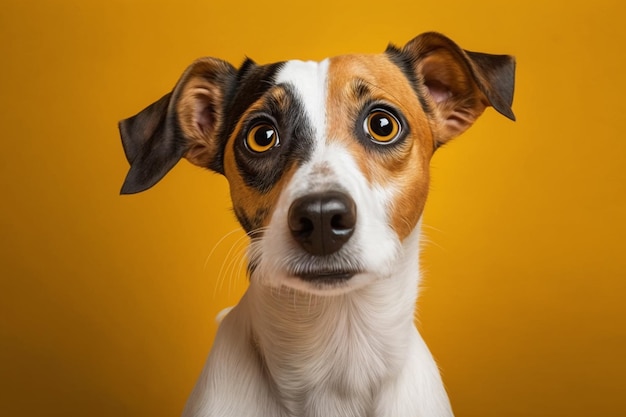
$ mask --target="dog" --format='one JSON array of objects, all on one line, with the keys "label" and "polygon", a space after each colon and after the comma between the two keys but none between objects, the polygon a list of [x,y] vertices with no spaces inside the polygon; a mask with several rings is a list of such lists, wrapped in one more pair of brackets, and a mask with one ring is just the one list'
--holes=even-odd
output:
[{"label": "dog", "polygon": [[121,194],[137,193],[153,186],[182,158],[227,177],[235,216],[250,238],[248,253],[249,287],[238,304],[223,317],[210,354],[182,415],[189,417],[445,417],[454,415],[437,367],[413,321],[419,281],[420,224],[429,186],[429,162],[435,150],[469,128],[489,105],[513,121],[514,57],[465,51],[444,35],[432,32],[419,35],[400,48],[391,45],[380,55],[341,55],[318,62],[287,61],[260,66],[248,58],[238,69],[218,58],[199,58],[187,68],[171,92],[119,125],[124,150],[130,166]]}]

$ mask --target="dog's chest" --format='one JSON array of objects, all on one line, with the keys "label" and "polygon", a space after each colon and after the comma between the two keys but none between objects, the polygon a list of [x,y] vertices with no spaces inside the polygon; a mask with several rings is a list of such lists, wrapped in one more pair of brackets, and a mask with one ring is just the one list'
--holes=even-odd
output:
[{"label": "dog's chest", "polygon": [[[354,294],[348,297],[337,297],[331,302],[326,298],[317,298],[289,292],[273,296],[270,303],[281,303],[280,309],[266,303],[259,312],[264,318],[255,321],[254,332],[261,359],[268,376],[268,382],[272,387],[289,416],[307,417],[330,416],[342,409],[342,416],[364,417],[373,415],[377,396],[382,384],[401,367],[402,350],[406,348],[405,333],[392,334],[382,326],[367,320],[374,312],[364,311],[365,307],[355,299]],[[285,305],[290,306],[286,312]]]}]

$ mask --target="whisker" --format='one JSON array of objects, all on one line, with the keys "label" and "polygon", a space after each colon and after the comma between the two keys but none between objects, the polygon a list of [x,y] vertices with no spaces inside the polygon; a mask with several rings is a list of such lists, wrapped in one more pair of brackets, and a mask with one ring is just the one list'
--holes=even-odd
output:
[{"label": "whisker", "polygon": [[214,290],[213,299],[217,298],[217,292],[222,290],[225,278],[226,278],[225,273],[229,271],[229,266],[232,261],[237,259],[237,253],[242,253],[243,251],[242,243],[245,245],[247,242],[247,235],[243,234],[232,244],[224,259],[221,264],[220,269],[217,276],[216,285],[214,286]]},{"label": "whisker", "polygon": [[422,229],[429,229],[437,232],[443,234],[445,234],[446,233],[442,230],[428,224],[424,224],[424,223],[421,225]]},{"label": "whisker", "polygon": [[[228,294],[231,295],[233,291],[233,285],[237,276],[241,275],[247,264],[248,259],[251,258],[250,253],[254,254],[259,251],[258,245],[253,245],[267,228],[263,227],[244,233],[240,236],[231,244],[230,248],[221,263],[214,287],[213,298],[217,298],[218,291],[222,291],[225,281],[228,281]],[[222,243],[226,237],[230,236],[241,229],[237,229],[230,232],[219,241],[218,244]],[[214,247],[205,264],[206,264],[216,248]],[[248,254],[245,253],[248,249]]]},{"label": "whisker", "polygon": [[231,296],[233,289],[233,284],[237,275],[238,275],[239,270],[238,266],[242,260],[245,260],[245,252],[244,248],[239,244],[242,242],[238,242],[238,246],[237,251],[230,259],[227,266],[225,271],[224,278],[228,280],[228,295]]},{"label": "whisker", "polygon": [[[426,231],[422,230],[422,232],[420,236],[420,247],[430,246],[434,246],[438,248],[440,250],[444,252],[447,252],[446,248],[445,248],[434,240],[434,238]],[[437,231],[441,232],[435,228],[431,228],[436,231]]]},{"label": "whisker", "polygon": [[206,258],[203,266],[203,270],[205,270],[207,266],[209,260],[219,245],[228,237],[242,230],[240,228],[236,228],[227,233],[223,236],[220,239],[213,247]]},{"label": "whisker", "polygon": [[246,255],[245,255],[241,257],[237,266],[237,272],[236,276],[246,276],[247,274],[247,268],[248,260]]}]

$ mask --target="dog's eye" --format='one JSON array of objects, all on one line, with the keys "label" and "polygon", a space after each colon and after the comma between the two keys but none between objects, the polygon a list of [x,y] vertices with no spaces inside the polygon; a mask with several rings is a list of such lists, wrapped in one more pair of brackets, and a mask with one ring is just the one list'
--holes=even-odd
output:
[{"label": "dog's eye", "polygon": [[401,130],[399,120],[387,110],[379,109],[373,109],[364,121],[364,128],[365,132],[370,138],[374,142],[382,144],[387,144],[391,143],[398,138]]},{"label": "dog's eye", "polygon": [[246,137],[246,145],[252,152],[259,153],[265,152],[279,145],[279,140],[278,133],[275,127],[267,123],[259,123],[249,130]]}]

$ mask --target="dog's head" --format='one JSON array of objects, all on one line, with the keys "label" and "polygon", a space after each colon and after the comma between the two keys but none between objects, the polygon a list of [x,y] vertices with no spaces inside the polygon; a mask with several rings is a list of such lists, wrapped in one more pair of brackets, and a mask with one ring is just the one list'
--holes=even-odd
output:
[{"label": "dog's head", "polygon": [[123,145],[131,167],[121,193],[137,193],[154,185],[182,158],[225,175],[229,182],[234,211],[240,223],[253,239],[250,254],[250,270],[269,285],[292,287],[314,292],[353,288],[391,273],[403,242],[414,232],[421,216],[428,192],[428,166],[435,149],[469,128],[488,105],[513,120],[511,107],[514,82],[514,58],[464,51],[448,38],[433,32],[417,36],[401,49],[390,47],[380,55],[344,55],[317,62],[290,61],[260,66],[248,60],[238,69],[215,58],[200,58],[186,70],[171,93],[120,124]]}]

